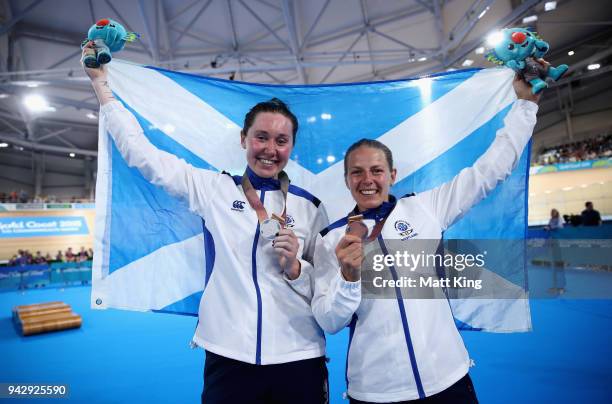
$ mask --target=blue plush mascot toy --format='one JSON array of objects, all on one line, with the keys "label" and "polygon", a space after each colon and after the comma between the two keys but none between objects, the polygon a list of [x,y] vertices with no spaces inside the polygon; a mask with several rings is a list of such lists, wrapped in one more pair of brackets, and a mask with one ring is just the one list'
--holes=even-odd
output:
[{"label": "blue plush mascot toy", "polygon": [[90,41],[95,43],[96,54],[88,54],[83,59],[83,63],[90,68],[96,68],[111,61],[112,57],[112,53],[122,50],[127,42],[131,42],[138,38],[138,34],[131,32],[127,32],[123,26],[114,20],[105,18],[98,21],[89,29],[87,37],[83,42],[82,47]]},{"label": "blue plush mascot toy", "polygon": [[518,73],[531,85],[533,94],[536,94],[548,86],[545,80],[549,77],[556,81],[568,70],[568,65],[564,64],[554,67],[550,66],[547,68],[535,60],[541,58],[549,51],[549,44],[536,35],[538,33],[522,28],[509,28],[502,30],[503,39],[490,51],[486,54],[487,59],[500,65],[504,65],[512,69]]}]

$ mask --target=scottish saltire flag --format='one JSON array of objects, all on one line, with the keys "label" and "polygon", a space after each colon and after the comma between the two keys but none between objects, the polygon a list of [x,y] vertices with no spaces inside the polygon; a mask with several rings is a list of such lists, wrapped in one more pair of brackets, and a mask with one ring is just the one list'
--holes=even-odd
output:
[{"label": "scottish saltire flag", "polygon": [[[464,70],[412,80],[315,86],[284,86],[251,84],[201,77],[113,60],[109,67],[111,85],[117,96],[137,118],[147,137],[155,146],[178,156],[196,167],[239,174],[244,172],[246,159],[238,136],[246,113],[257,102],[277,97],[286,102],[297,116],[300,124],[296,145],[286,170],[293,183],[308,190],[324,202],[332,221],[345,215],[355,205],[343,181],[343,156],[349,145],[363,137],[377,139],[392,148],[398,175],[393,191],[396,196],[427,190],[453,178],[461,169],[473,164],[492,142],[515,98],[511,83],[514,74],[508,69]],[[96,249],[92,298],[92,307],[159,311],[196,315],[205,280],[205,253],[202,222],[180,202],[145,180],[136,169],[128,168],[100,120],[96,210]],[[527,151],[510,178],[445,233],[446,238],[503,239],[523,239],[526,229]],[[525,265],[521,254],[510,252],[516,279],[508,279],[492,270],[492,276],[517,289],[517,299],[459,299],[449,301],[460,328],[496,331],[530,330],[529,308],[525,288]]]}]

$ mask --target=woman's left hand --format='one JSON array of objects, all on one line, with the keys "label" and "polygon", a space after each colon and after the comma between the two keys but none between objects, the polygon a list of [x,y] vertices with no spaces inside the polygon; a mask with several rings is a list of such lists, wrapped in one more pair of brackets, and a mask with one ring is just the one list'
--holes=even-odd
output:
[{"label": "woman's left hand", "polygon": [[517,99],[522,99],[526,100],[531,101],[537,104],[540,100],[542,92],[533,95],[531,85],[522,78],[517,74],[516,74],[513,81],[513,87],[515,91]]},{"label": "woman's left hand", "polygon": [[279,264],[289,279],[293,280],[298,278],[300,274],[301,266],[297,256],[299,248],[299,244],[298,239],[292,230],[282,228],[272,243],[274,249],[279,257]]}]

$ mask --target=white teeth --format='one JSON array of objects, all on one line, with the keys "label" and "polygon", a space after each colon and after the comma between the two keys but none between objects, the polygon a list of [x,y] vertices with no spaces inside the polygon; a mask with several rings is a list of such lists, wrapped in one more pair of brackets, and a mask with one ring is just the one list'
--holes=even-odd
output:
[{"label": "white teeth", "polygon": [[376,190],[361,190],[360,193],[366,195],[372,195],[376,193]]},{"label": "white teeth", "polygon": [[275,163],[271,160],[261,159],[258,160],[264,164],[271,165]]}]

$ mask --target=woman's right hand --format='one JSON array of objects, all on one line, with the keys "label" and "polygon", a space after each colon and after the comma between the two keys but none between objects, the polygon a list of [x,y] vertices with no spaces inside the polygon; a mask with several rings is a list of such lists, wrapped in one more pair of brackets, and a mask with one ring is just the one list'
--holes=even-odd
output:
[{"label": "woman's right hand", "polygon": [[363,252],[363,246],[361,238],[351,234],[345,234],[339,242],[335,250],[336,256],[340,265],[343,278],[350,282],[355,282],[360,280],[361,265],[364,259]]},{"label": "woman's right hand", "polygon": [[86,66],[83,62],[85,56],[90,55],[95,55],[95,45],[93,41],[89,41],[82,49],[81,63],[86,74],[91,81],[103,80],[107,80],[107,73],[104,65],[100,65],[100,67],[96,68],[90,68]]}]

